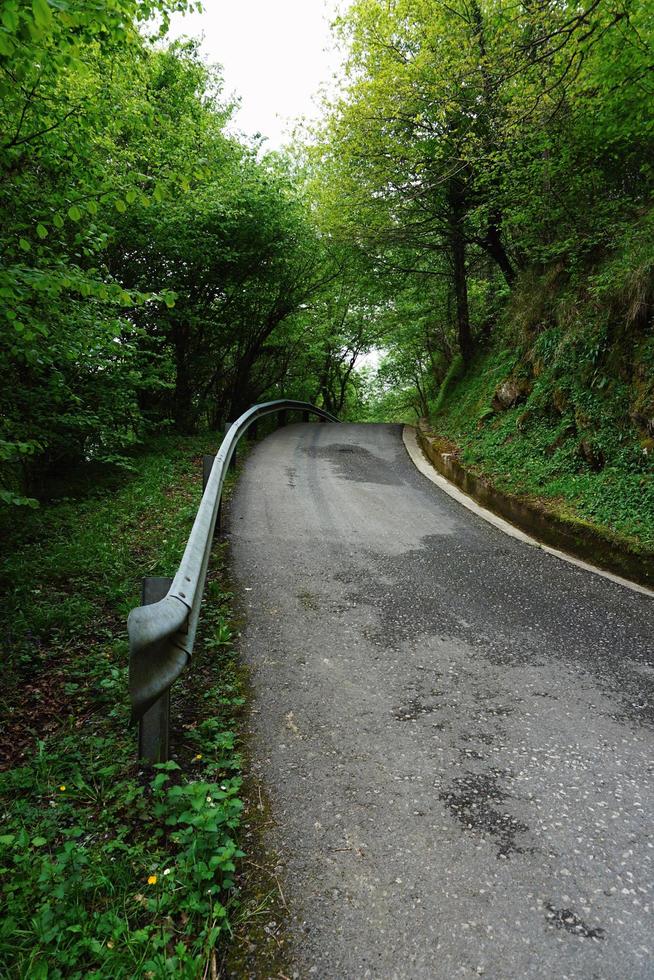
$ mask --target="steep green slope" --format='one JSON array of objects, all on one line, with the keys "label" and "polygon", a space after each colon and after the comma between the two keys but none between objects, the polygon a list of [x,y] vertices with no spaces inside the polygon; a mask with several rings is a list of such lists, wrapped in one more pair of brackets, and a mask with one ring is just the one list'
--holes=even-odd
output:
[{"label": "steep green slope", "polygon": [[462,462],[485,474],[501,489],[550,501],[555,512],[578,517],[648,547],[654,546],[654,333],[652,323],[654,291],[654,249],[652,245],[652,221],[650,217],[634,228],[612,257],[585,269],[570,271],[557,266],[523,277],[503,320],[461,378],[443,386],[429,416],[433,429],[456,445]]}]

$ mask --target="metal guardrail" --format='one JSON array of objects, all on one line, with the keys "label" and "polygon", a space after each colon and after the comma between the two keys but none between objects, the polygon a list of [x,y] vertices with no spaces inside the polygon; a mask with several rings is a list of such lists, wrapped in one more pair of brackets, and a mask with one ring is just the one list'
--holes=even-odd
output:
[{"label": "metal guardrail", "polygon": [[129,686],[133,720],[139,721],[139,757],[152,762],[166,761],[168,754],[169,689],[191,659],[214,534],[220,525],[221,496],[227,470],[234,458],[238,441],[262,417],[278,412],[283,425],[286,411],[302,411],[305,421],[311,413],[326,421],[339,422],[331,414],[308,403],[291,400],[277,400],[253,406],[229,426],[216,457],[205,457],[204,473],[205,489],[179,568],[172,579],[152,578],[144,579],[142,605],[130,611],[127,624],[130,645]]}]

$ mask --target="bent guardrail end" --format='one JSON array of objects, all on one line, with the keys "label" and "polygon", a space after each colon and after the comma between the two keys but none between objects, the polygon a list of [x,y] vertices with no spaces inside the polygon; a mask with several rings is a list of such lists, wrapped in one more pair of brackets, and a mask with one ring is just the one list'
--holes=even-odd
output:
[{"label": "bent guardrail end", "polygon": [[189,612],[188,607],[177,597],[168,595],[158,602],[135,608],[130,612],[127,623],[130,647],[129,676],[129,690],[132,709],[131,722],[138,721],[144,714],[165,692],[181,674],[189,659],[189,654],[185,648],[184,640]]}]

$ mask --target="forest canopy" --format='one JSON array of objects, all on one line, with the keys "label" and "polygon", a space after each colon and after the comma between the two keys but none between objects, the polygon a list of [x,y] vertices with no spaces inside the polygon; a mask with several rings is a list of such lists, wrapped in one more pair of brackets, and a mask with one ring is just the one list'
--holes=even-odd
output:
[{"label": "forest canopy", "polygon": [[298,364],[299,349],[325,376],[332,373],[328,343],[308,338],[316,323],[306,311],[334,280],[342,264],[327,255],[288,161],[226,131],[233,108],[223,97],[220,71],[202,62],[195,42],[164,43],[169,15],[188,6],[181,0],[142,3],[125,0],[106,5],[89,0],[14,2],[4,3],[0,23],[2,265],[0,275],[2,349],[7,351],[0,368],[0,494],[4,503],[31,503],[44,494],[51,475],[88,460],[122,463],[130,446],[153,431],[171,425],[183,433],[223,423],[266,392],[288,389],[287,378],[313,398],[328,382],[309,378]]},{"label": "forest canopy", "polygon": [[[653,152],[653,5],[629,0],[513,4],[500,0],[468,0],[447,4],[430,0],[356,0],[337,26],[349,56],[341,92],[329,107],[315,154],[322,219],[335,235],[357,242],[378,268],[395,277],[394,315],[401,310],[402,331],[421,336],[406,380],[436,391],[456,353],[469,362],[482,336],[492,330],[519,282],[529,273],[561,272],[578,281],[600,257],[651,241],[651,207]],[[402,359],[409,346],[391,327],[391,341]]]}]

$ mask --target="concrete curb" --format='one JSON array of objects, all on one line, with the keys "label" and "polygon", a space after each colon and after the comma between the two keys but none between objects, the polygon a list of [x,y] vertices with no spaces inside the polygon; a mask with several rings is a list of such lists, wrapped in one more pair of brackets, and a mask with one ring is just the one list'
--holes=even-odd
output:
[{"label": "concrete curb", "polygon": [[[654,599],[654,555],[638,555],[624,546],[604,537],[595,529],[582,524],[570,524],[523,499],[502,493],[481,478],[467,471],[438,438],[421,427],[406,426],[403,430],[403,442],[411,459],[421,473],[464,506],[505,533],[531,546],[539,548],[554,556],[644,595]],[[596,558],[599,550],[602,559]],[[595,562],[584,560],[593,557]]]}]

